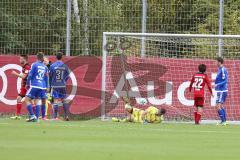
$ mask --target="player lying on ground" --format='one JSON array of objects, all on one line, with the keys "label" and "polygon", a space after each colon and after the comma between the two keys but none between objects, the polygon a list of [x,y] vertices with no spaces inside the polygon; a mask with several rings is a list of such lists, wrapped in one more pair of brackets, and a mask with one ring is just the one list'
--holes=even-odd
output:
[{"label": "player lying on ground", "polygon": [[69,111],[69,109],[68,104],[66,100],[67,95],[66,90],[67,81],[69,78],[69,74],[70,74],[68,66],[62,62],[62,60],[63,54],[59,52],[59,53],[56,54],[56,57],[57,61],[50,66],[50,71],[51,83],[50,81],[51,87],[51,93],[53,100],[53,119],[58,120],[58,108],[61,106],[63,106],[64,112],[64,118],[67,122],[69,119],[69,115],[68,117]]},{"label": "player lying on ground", "polygon": [[216,106],[218,114],[221,120],[221,122],[217,124],[219,125],[219,124],[223,125],[227,125],[226,121],[227,121],[226,115],[226,111],[224,107],[224,104],[226,100],[228,93],[228,73],[227,69],[223,66],[224,61],[222,57],[218,57],[217,60],[218,71],[217,74],[215,81],[215,84],[212,86],[215,87],[215,91],[217,92]]},{"label": "player lying on ground", "polygon": [[193,75],[189,88],[190,93],[193,87],[194,93],[194,104],[196,108],[196,112],[195,110],[194,115],[195,124],[199,124],[200,122],[203,110],[204,102],[205,101],[204,97],[205,93],[204,92],[206,83],[208,88],[212,96],[213,96],[212,88],[211,87],[211,83],[207,75],[208,74],[205,74],[207,68],[205,64],[200,64],[198,67],[199,72]]},{"label": "player lying on ground", "polygon": [[139,109],[134,107],[129,103],[126,103],[125,106],[125,110],[127,113],[127,117],[125,121],[130,122],[139,123],[143,123],[143,121],[141,117],[141,116],[144,111],[144,110]]},{"label": "player lying on ground", "polygon": [[28,63],[28,56],[26,55],[20,55],[20,59],[19,60],[22,67],[22,73],[20,73],[20,74],[14,71],[12,71],[12,74],[22,79],[21,83],[21,87],[19,93],[17,97],[16,114],[17,115],[9,118],[13,119],[21,119],[20,115],[21,113],[22,103],[23,99],[25,96],[27,91],[26,86],[27,77],[31,67],[30,66]]},{"label": "player lying on ground", "polygon": [[[44,55],[42,53],[38,53],[37,56],[37,62],[33,63],[27,79],[27,85],[29,88],[27,92],[25,100],[29,114],[29,120],[28,118],[27,122],[34,122],[38,121],[40,110],[42,103],[42,99],[46,97],[46,91],[49,90],[49,86],[48,71],[47,67],[43,64],[43,59]],[[34,115],[32,104],[32,100],[36,101],[34,102],[36,110],[36,112]]]},{"label": "player lying on ground", "polygon": [[[125,104],[125,110],[127,113],[127,118],[122,120],[124,122],[144,123],[161,123],[163,121],[164,117],[163,117],[166,112],[166,110],[162,108],[163,109],[159,109],[153,106],[149,106],[146,110],[142,110],[134,107],[131,105],[129,101],[124,100]],[[122,121],[116,118],[113,118],[113,121]]]},{"label": "player lying on ground", "polygon": [[164,119],[164,115],[166,112],[167,111],[163,108],[159,109],[153,106],[149,106],[141,115],[141,117],[144,123],[161,123]]}]

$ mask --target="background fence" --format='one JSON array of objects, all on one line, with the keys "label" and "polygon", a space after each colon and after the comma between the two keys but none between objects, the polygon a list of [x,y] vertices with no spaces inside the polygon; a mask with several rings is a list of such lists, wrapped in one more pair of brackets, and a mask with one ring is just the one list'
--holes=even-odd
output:
[{"label": "background fence", "polygon": [[221,0],[23,0],[1,0],[0,5],[0,54],[18,54],[22,53],[33,54],[38,51],[42,51],[50,55],[57,51],[62,51],[68,55],[101,55],[102,41],[102,32],[106,31],[117,32],[131,32],[166,33],[181,33],[204,34],[240,34],[240,0],[229,0],[225,1]]}]

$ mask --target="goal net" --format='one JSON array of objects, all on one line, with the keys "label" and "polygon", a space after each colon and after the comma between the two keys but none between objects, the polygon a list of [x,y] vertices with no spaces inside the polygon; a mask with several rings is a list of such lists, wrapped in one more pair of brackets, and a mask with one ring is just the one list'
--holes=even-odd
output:
[{"label": "goal net", "polygon": [[[207,65],[207,73],[213,83],[218,69],[215,58],[218,56],[223,56],[225,60],[224,64],[229,72],[228,95],[225,105],[227,112],[228,121],[238,121],[240,117],[240,108],[239,104],[240,99],[239,78],[240,72],[239,68],[240,64],[240,36],[236,35],[203,35],[181,34],[171,34],[129,33],[103,32],[103,61],[102,88],[103,92],[102,97],[102,117],[125,117],[123,97],[128,97],[135,107],[143,109],[151,105],[160,108],[165,108],[167,111],[165,119],[172,120],[191,121],[193,118],[194,109],[193,93],[189,93],[188,87],[190,83],[191,78],[194,73],[198,72],[198,65],[203,63]],[[212,98],[207,90],[206,90],[203,120],[218,120],[216,109],[215,110],[216,92]],[[144,105],[142,102],[148,102]]]}]

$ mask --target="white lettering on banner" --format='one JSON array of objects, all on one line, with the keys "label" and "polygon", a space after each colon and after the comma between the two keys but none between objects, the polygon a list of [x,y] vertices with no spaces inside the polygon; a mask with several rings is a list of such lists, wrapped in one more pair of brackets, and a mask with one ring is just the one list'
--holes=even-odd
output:
[{"label": "white lettering on banner", "polygon": [[[8,64],[0,68],[0,76],[2,77],[3,87],[0,93],[0,101],[8,105],[16,105],[17,101],[18,100],[10,100],[6,98],[5,99],[6,92],[7,94],[8,82],[7,77],[5,73],[6,70],[14,69],[19,71],[20,73],[22,69],[22,67],[21,66],[14,64]],[[17,90],[20,90],[21,84],[21,78],[18,77],[17,82]]]},{"label": "white lettering on banner", "polygon": [[[125,72],[127,73],[122,75],[114,91],[113,95],[110,100],[110,103],[116,103],[118,98],[128,96],[134,98],[136,98],[136,103],[141,104],[140,102],[147,99],[150,104],[155,105],[161,105],[165,104],[168,105],[172,105],[173,101],[173,92],[172,90],[173,86],[173,82],[169,81],[166,82],[166,89],[165,93],[164,98],[160,99],[155,96],[154,89],[154,82],[152,81],[148,81],[147,88],[147,98],[142,98],[138,87],[131,72]],[[177,98],[182,105],[187,106],[193,106],[194,104],[194,100],[185,98],[185,92],[188,88],[190,84],[190,81],[187,81],[180,84],[177,91]],[[131,90],[127,92],[122,90],[124,89],[125,80],[128,81]],[[216,97],[216,93],[214,91],[214,97],[211,97],[211,106],[215,106]],[[212,74],[212,79],[214,79],[215,73]],[[124,77],[126,75],[126,80]]]},{"label": "white lettering on banner", "polygon": [[[142,98],[140,94],[139,89],[137,85],[135,80],[134,79],[133,74],[130,72],[125,72],[125,74],[122,74],[122,75],[114,91],[113,95],[110,100],[110,103],[116,103],[118,98],[121,97],[125,97],[129,96],[130,97],[134,97],[136,98],[136,102],[140,104],[141,100],[142,101],[147,99]],[[125,82],[125,78],[124,77],[126,74],[126,82],[127,80],[130,86],[130,91],[128,91],[128,93],[125,91],[123,91],[124,86]]]},{"label": "white lettering on banner", "polygon": [[185,90],[189,87],[190,83],[188,80],[187,82],[183,82],[179,87],[177,91],[177,95],[178,99],[179,100],[181,104],[188,106],[192,106],[194,105],[194,101],[192,100],[188,100],[185,96]]},{"label": "white lettering on banner", "polygon": [[74,99],[75,96],[77,92],[77,86],[78,88],[77,84],[78,86],[76,78],[73,72],[71,70],[69,76],[71,78],[72,84],[72,90],[70,94],[66,99],[67,102],[68,100],[68,102]]},{"label": "white lettering on banner", "polygon": [[[6,70],[18,70],[20,73],[22,69],[22,67],[16,64],[8,64],[0,68],[0,77],[2,78],[3,84],[2,91],[1,89],[0,96],[0,101],[7,105],[16,105],[17,101],[16,99],[14,100],[12,100],[5,98],[7,91],[8,86],[8,82],[7,75],[5,73]],[[73,72],[71,72],[70,75],[69,75],[72,81],[72,90],[70,95],[66,98],[68,102],[69,101],[72,101],[75,96],[77,92],[77,81],[75,76]],[[21,78],[18,77],[17,80],[17,90],[19,91],[21,87]]]},{"label": "white lettering on banner", "polygon": [[154,94],[154,82],[152,81],[148,81],[147,90],[148,95],[148,99],[149,103],[153,104],[154,105],[161,105],[163,104],[172,105],[172,82],[166,82],[166,89],[165,98],[161,99],[157,99]]}]

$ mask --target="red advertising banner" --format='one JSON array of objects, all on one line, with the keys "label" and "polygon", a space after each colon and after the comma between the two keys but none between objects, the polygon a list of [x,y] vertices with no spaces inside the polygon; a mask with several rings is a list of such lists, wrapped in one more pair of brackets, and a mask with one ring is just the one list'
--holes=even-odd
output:
[{"label": "red advertising banner", "polygon": [[[70,105],[70,112],[74,114],[86,114],[100,116],[101,91],[101,69],[102,63],[100,58],[96,57],[65,57],[64,60],[71,70],[70,79],[68,85],[68,93],[70,94],[67,99],[71,100]],[[20,89],[21,80],[15,76],[11,74],[11,71],[14,70],[21,73],[21,67],[19,63],[19,57],[15,56],[0,56],[0,75],[1,79],[0,80],[0,113],[15,113],[16,98],[18,94],[18,90]],[[35,56],[29,56],[29,62],[30,64],[36,61]],[[55,61],[55,57],[50,56],[49,59],[53,62]],[[26,110],[24,106],[24,111],[26,114]]]},{"label": "red advertising banner", "polygon": [[[127,81],[134,92],[139,93],[136,99],[136,107],[142,107],[138,103],[143,97],[147,101],[149,105],[153,105],[159,107],[163,106],[167,108],[169,117],[177,114],[190,115],[189,111],[193,109],[192,93],[188,91],[189,82],[192,76],[197,70],[198,64],[203,63],[207,65],[207,74],[213,81],[218,69],[214,60],[204,60],[154,58],[147,58],[143,59],[135,57],[128,57],[127,62],[127,68],[126,79],[122,79],[122,72],[120,58],[109,57],[107,62],[106,83],[106,93],[105,110],[108,115],[124,115],[123,105],[120,99],[121,95],[120,91],[124,88],[121,84],[121,80]],[[70,80],[68,86],[68,93],[71,93],[68,98],[70,101],[70,112],[73,114],[83,115],[100,116],[101,97],[102,91],[101,92],[102,62],[100,57],[94,57],[83,56],[81,57],[65,57],[64,60],[71,70]],[[16,56],[0,56],[0,113],[14,113],[15,111],[16,99],[20,85],[20,79],[11,74],[12,70],[20,71],[19,58]],[[225,106],[230,120],[238,120],[240,117],[240,109],[239,102],[240,98],[239,79],[240,72],[239,68],[240,62],[239,60],[226,60],[225,65],[229,73],[229,92]],[[206,90],[206,95],[204,117],[208,119],[217,119],[216,111],[214,107],[216,97],[212,98]],[[32,64],[35,60],[35,56],[30,56],[29,60]],[[55,62],[54,57],[49,57],[51,61]]]}]

